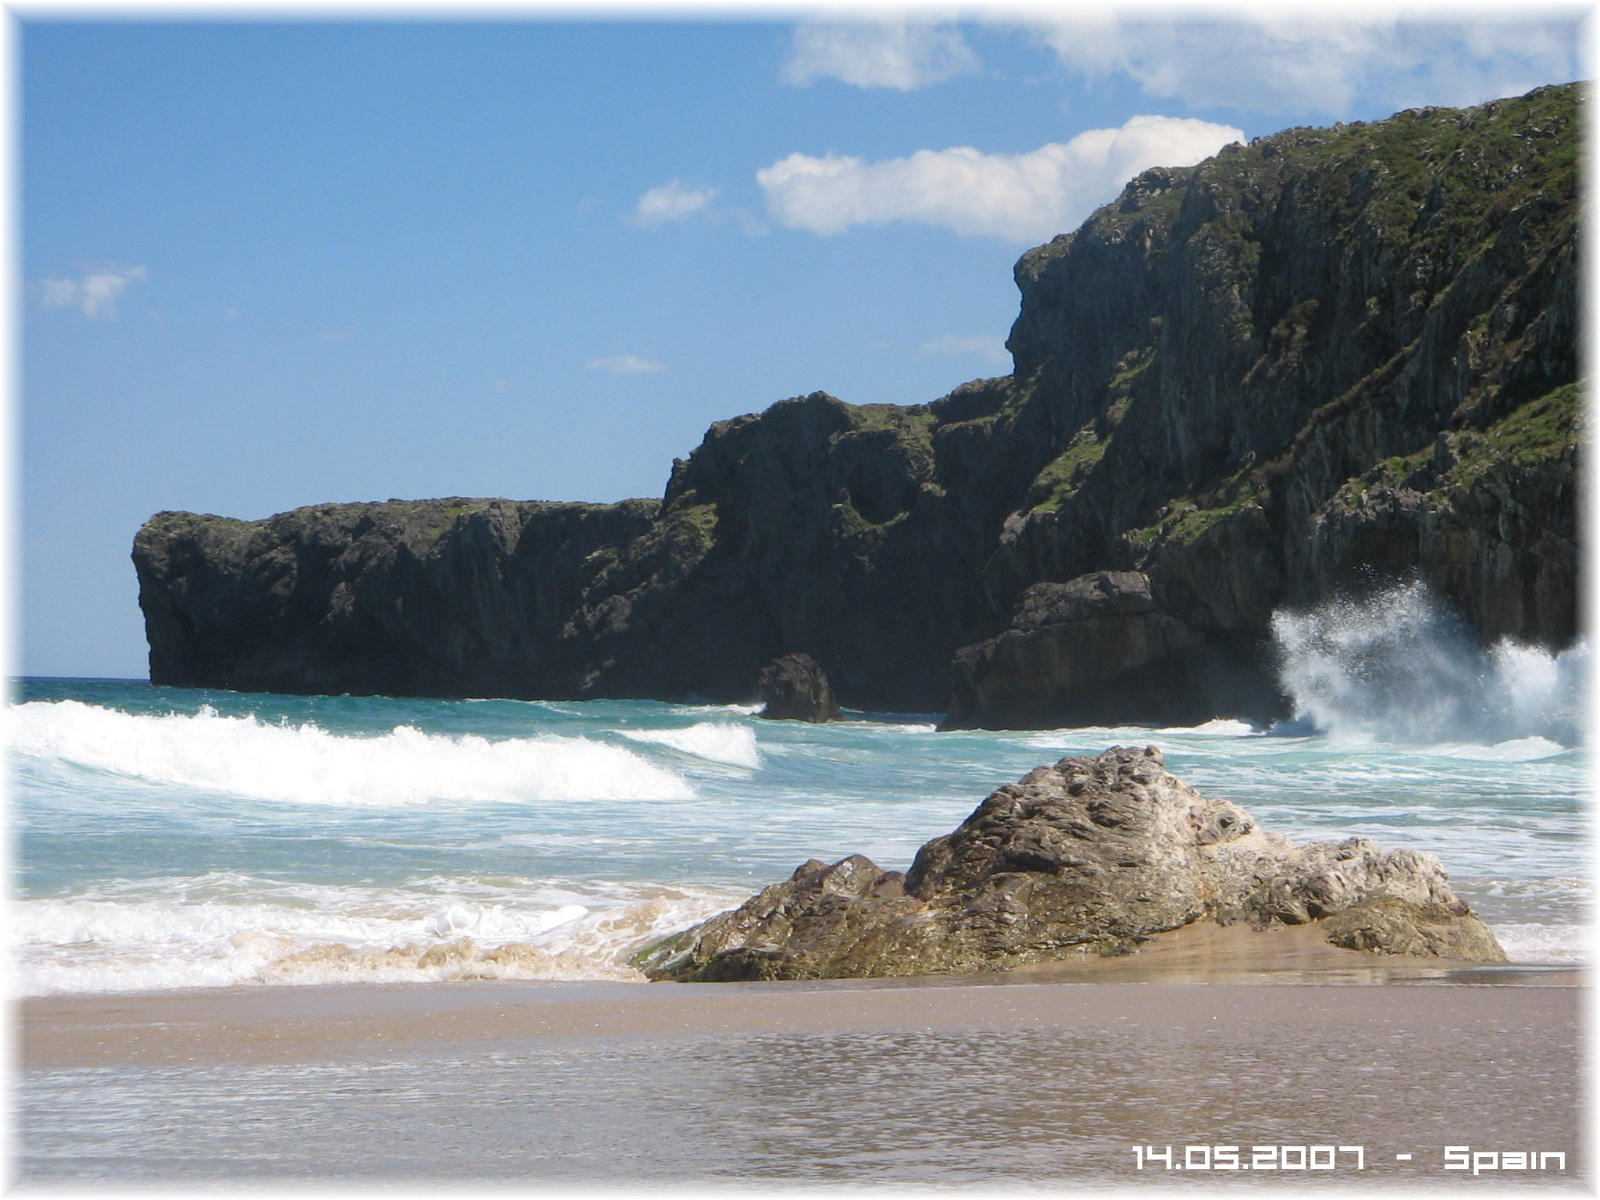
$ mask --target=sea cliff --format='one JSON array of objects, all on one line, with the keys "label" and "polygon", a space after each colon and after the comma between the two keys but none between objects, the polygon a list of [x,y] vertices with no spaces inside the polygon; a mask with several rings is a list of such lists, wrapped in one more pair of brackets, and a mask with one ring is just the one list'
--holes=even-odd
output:
[{"label": "sea cliff", "polygon": [[1465,110],[1416,109],[1377,123],[1297,129],[1229,148],[1194,168],[1147,170],[1081,227],[1023,255],[1014,272],[1022,303],[1008,342],[1015,369],[920,406],[851,405],[819,392],[714,425],[687,459],[675,460],[663,499],[593,505],[457,500],[318,506],[254,522],[168,511],[150,518],[133,545],[154,683],[292,692],[751,700],[762,668],[786,653],[810,654],[847,707],[949,712],[950,725],[1052,725],[1116,696],[1127,721],[1273,715],[1279,705],[1270,649],[1270,615],[1396,577],[1420,578],[1479,634],[1564,647],[1576,634],[1578,84]]}]

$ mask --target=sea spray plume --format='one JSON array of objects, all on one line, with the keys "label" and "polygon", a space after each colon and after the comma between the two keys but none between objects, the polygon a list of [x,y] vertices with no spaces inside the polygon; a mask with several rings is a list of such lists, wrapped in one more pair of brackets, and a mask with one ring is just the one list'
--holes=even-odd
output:
[{"label": "sea spray plume", "polygon": [[1587,711],[1588,676],[1587,645],[1582,639],[1566,650],[1553,655],[1544,650],[1503,640],[1492,650],[1492,674],[1501,711],[1512,727],[1538,730],[1542,725],[1553,728],[1547,735],[1567,746],[1582,742]]},{"label": "sea spray plume", "polygon": [[1282,685],[1293,699],[1296,716],[1335,736],[1379,736],[1382,740],[1435,741],[1440,730],[1460,725],[1473,670],[1472,649],[1465,631],[1451,613],[1432,603],[1423,585],[1409,584],[1357,599],[1341,599],[1301,614],[1274,613],[1273,630],[1283,656]]},{"label": "sea spray plume", "polygon": [[1282,656],[1281,685],[1293,701],[1295,717],[1335,737],[1421,744],[1455,741],[1494,743],[1529,737],[1547,738],[1570,747],[1580,740],[1586,646],[1581,641],[1560,653],[1503,640],[1487,649],[1474,639],[1459,617],[1432,597],[1425,584],[1416,581],[1357,598],[1344,598],[1303,613],[1277,612],[1272,627]]}]

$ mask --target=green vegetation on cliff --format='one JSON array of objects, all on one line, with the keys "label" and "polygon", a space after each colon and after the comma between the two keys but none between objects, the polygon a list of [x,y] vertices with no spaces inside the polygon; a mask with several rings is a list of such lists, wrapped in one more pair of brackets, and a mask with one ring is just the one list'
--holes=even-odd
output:
[{"label": "green vegetation on cliff", "polygon": [[1578,452],[1581,386],[1574,381],[1522,405],[1485,430],[1444,433],[1434,445],[1405,456],[1393,456],[1341,487],[1337,500],[1349,507],[1373,488],[1410,489],[1440,497],[1450,491],[1471,488],[1493,471],[1527,471]]},{"label": "green vegetation on cliff", "polygon": [[577,506],[466,499],[317,506],[256,523],[161,513],[141,531],[134,550],[157,682],[306,690],[748,699],[759,670],[781,653],[811,653],[850,706],[932,712],[946,703],[955,653],[1005,631],[1028,589],[1105,571],[1142,571],[1163,617],[1228,655],[1267,637],[1274,606],[1311,604],[1376,573],[1419,573],[1480,632],[1562,644],[1576,633],[1578,85],[1565,85],[1471,109],[1416,109],[1383,122],[1287,131],[1230,148],[1192,168],[1147,170],[1076,230],[1023,254],[1014,271],[1022,302],[1009,338],[1014,374],[970,383],[924,406],[852,405],[819,391],[715,424],[672,472],[663,500]]}]

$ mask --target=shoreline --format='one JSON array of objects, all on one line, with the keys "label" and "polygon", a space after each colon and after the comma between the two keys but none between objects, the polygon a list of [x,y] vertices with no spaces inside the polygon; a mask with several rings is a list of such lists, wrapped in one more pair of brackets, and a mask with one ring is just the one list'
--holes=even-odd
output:
[{"label": "shoreline", "polygon": [[968,976],[920,980],[645,985],[551,981],[491,981],[207,989],[179,992],[42,998],[20,1002],[19,1065],[23,1071],[232,1062],[283,1062],[527,1039],[696,1037],[705,1035],[826,1034],[905,1030],[969,1033],[1054,1024],[1098,1024],[1120,1019],[1180,1026],[1184,1017],[1215,1021],[1221,1017],[1288,1028],[1337,1008],[1342,1024],[1429,1012],[1487,1020],[1492,1015],[1544,1013],[1556,1021],[1582,1007],[1575,973],[1480,968],[1451,978],[1418,978],[1362,984],[1304,978],[1273,983],[999,979],[979,982]]},{"label": "shoreline", "polygon": [[[1584,989],[1566,973],[1476,970],[1395,976],[1375,986],[1322,982],[1316,972],[1283,972],[1276,982],[1179,983],[1021,978],[704,984],[480,983],[281,987],[37,1000],[21,1005],[18,1168],[23,1185],[494,1184],[533,1186],[1204,1186],[1461,1187],[1444,1148],[1466,1146],[1495,1158],[1493,1184],[1588,1189],[1583,1127],[1580,1024]],[[1313,1146],[1331,1165],[1315,1174],[1184,1174],[1132,1155],[1135,1145],[1179,1163],[1234,1148],[1258,1165],[1269,1150],[1287,1166]],[[1547,1169],[1526,1169],[1527,1152],[1554,1154]]]},{"label": "shoreline", "polygon": [[[18,1000],[19,1064],[26,1070],[165,1063],[286,1061],[397,1049],[536,1038],[697,1036],[710,1033],[825,1034],[853,1030],[1009,1028],[1032,1021],[1111,1019],[1121,1003],[1148,1004],[1151,996],[1186,996],[1199,1008],[1211,1005],[1204,997],[1237,990],[1250,1004],[1293,1023],[1298,995],[1339,996],[1354,1009],[1393,1004],[1411,1011],[1486,1003],[1509,1012],[1546,1003],[1526,998],[1537,993],[1577,993],[1589,980],[1583,969],[1510,964],[1487,966],[1365,953],[1327,945],[1314,925],[1260,931],[1198,923],[1156,936],[1136,953],[1108,958],[1089,954],[1002,972],[772,983],[677,983],[492,979],[251,985],[126,993],[54,995]],[[1459,993],[1494,993],[1493,1001],[1437,999]],[[1146,1019],[1165,1019],[1164,1001]]]}]

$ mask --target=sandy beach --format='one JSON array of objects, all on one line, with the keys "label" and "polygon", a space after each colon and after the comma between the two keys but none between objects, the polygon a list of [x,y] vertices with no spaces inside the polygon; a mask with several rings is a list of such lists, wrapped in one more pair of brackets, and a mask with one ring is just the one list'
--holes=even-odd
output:
[{"label": "sandy beach", "polygon": [[[1189,1004],[1213,993],[1181,986],[1204,983],[1254,998],[1239,1004],[1268,1006],[1253,1019],[1271,1021],[1299,1009],[1284,985],[1344,996],[1334,1008],[1352,1014],[1397,990],[1343,992],[1353,985],[1463,983],[1519,988],[1504,1004],[1517,1007],[1531,994],[1572,998],[1585,973],[1577,970],[1468,967],[1435,959],[1385,958],[1327,945],[1313,926],[1265,931],[1197,924],[1152,938],[1139,953],[1110,958],[1088,955],[992,975],[778,984],[662,985],[464,981],[453,984],[196,989],[181,992],[30,999],[22,1003],[22,1065],[29,1070],[295,1061],[524,1039],[836,1033],[904,1029],[947,1031],[1025,1028],[1064,1022],[1085,1027],[1119,1018],[1128,997],[1168,996],[1174,1012],[1158,1005],[1137,1019],[1176,1028]],[[1455,987],[1425,993],[1430,997],[1459,994]],[[1243,1020],[1247,1014],[1224,1007],[1215,1011]],[[1408,989],[1402,1009],[1415,1004]]]},{"label": "sandy beach", "polygon": [[390,1183],[454,1180],[656,1184],[870,1183],[974,1185],[1109,1183],[1244,1185],[1323,1183],[1451,1186],[1475,1169],[1501,1185],[1580,1186],[1587,1165],[1580,1148],[1579,972],[1393,962],[1319,946],[1303,930],[1263,936],[1190,929],[1143,954],[999,976],[897,981],[708,985],[478,982],[387,986],[250,988],[28,1000],[21,1007],[23,1180],[37,1182],[277,1182],[348,1178]]}]

